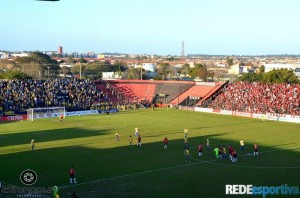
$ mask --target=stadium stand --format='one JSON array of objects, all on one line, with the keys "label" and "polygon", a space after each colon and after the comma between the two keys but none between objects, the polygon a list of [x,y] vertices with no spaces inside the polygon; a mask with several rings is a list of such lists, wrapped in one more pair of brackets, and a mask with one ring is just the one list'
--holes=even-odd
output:
[{"label": "stadium stand", "polygon": [[211,90],[195,105],[200,106],[201,106],[202,103],[211,98],[213,98],[215,94],[219,92],[219,89],[220,91],[223,87],[228,86],[226,85],[230,82],[228,81],[227,81],[223,83],[222,82],[218,83],[216,83],[216,86]]},{"label": "stadium stand", "polygon": [[194,106],[200,103],[202,100],[207,98],[216,92],[224,83],[212,83],[209,85],[205,85],[205,82],[203,85],[199,85],[195,84],[195,85],[191,87],[180,95],[170,102],[170,104],[177,105],[181,105]]},{"label": "stadium stand", "polygon": [[12,111],[19,112],[25,111],[29,108],[65,106],[67,111],[78,110],[84,110],[104,108],[106,104],[110,105],[114,104],[141,103],[145,106],[149,106],[155,98],[156,102],[167,103],[175,105],[182,104],[182,105],[207,107],[217,109],[254,113],[274,113],[281,114],[300,115],[300,85],[280,84],[252,83],[241,82],[231,83],[199,84],[189,81],[153,81],[127,80],[97,81],[73,79],[56,79],[54,80],[27,80],[23,81],[15,80],[0,80],[0,113]]},{"label": "stadium stand", "polygon": [[0,106],[4,112],[11,111],[24,111],[30,108],[48,107],[59,106],[65,106],[67,110],[78,110],[89,109],[93,103],[98,101],[99,98],[104,98],[103,93],[99,92],[96,87],[94,81],[89,80],[67,79],[57,79],[53,80],[27,80],[23,81],[17,80],[0,80]]},{"label": "stadium stand", "polygon": [[232,83],[219,92],[219,95],[215,99],[210,101],[210,104],[206,103],[205,105],[211,108],[218,109],[231,110],[243,112],[258,113],[274,113],[279,114],[300,115],[300,85],[298,84],[293,85],[287,84],[277,84],[255,83],[238,82],[236,83]]},{"label": "stadium stand", "polygon": [[194,82],[182,81],[154,81],[148,80],[150,81],[144,80],[143,81],[137,80],[114,80],[110,81],[105,81],[107,87],[108,87],[116,93],[119,94],[122,99],[130,102],[134,102],[144,100],[152,101],[154,99],[158,96],[161,95],[167,96],[167,102],[171,101],[183,92],[189,88],[194,85]]},{"label": "stadium stand", "polygon": [[157,83],[156,90],[155,89],[156,96],[160,94],[168,96],[166,102],[168,103],[175,99],[176,98],[184,92],[193,86],[194,86],[194,82],[184,81],[163,81],[165,82],[161,82]]},{"label": "stadium stand", "polygon": [[144,83],[140,81],[114,81],[112,82],[106,82],[106,86],[111,88],[110,89],[113,91],[125,97],[124,99],[130,102],[137,102],[143,100],[151,101],[153,97],[155,88],[155,84],[149,83]]}]

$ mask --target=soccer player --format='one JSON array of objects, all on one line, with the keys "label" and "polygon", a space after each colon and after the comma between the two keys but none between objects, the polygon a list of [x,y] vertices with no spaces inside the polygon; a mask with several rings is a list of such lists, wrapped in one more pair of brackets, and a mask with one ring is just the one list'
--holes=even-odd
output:
[{"label": "soccer player", "polygon": [[226,148],[223,144],[222,153],[222,158],[225,159],[227,158],[226,149]]},{"label": "soccer player", "polygon": [[219,159],[222,159],[223,155],[222,152],[222,148],[219,144]]},{"label": "soccer player", "polygon": [[240,140],[240,150],[243,151],[244,151],[244,140]]},{"label": "soccer player", "polygon": [[60,121],[61,123],[64,117],[63,113],[61,113],[59,117]]},{"label": "soccer player", "polygon": [[75,175],[76,173],[74,167],[72,166],[70,170],[70,184],[75,183],[76,185],[76,182],[77,184]]},{"label": "soccer player", "polygon": [[119,135],[118,131],[115,135],[116,142],[117,141],[119,141]]},{"label": "soccer player", "polygon": [[184,131],[184,137],[188,137],[188,128],[185,128]]},{"label": "soccer player", "polygon": [[35,144],[35,140],[33,138],[31,141],[31,146],[32,152],[34,150]]},{"label": "soccer player", "polygon": [[185,157],[186,155],[186,161],[185,159],[186,163],[190,163],[190,152],[188,147],[184,152]]},{"label": "soccer player", "polygon": [[58,189],[57,184],[55,184],[52,190],[52,192],[53,198],[59,198],[58,191]]},{"label": "soccer player", "polygon": [[237,155],[236,151],[233,150],[232,155],[232,161],[233,163],[237,162]]},{"label": "soccer player", "polygon": [[188,138],[186,137],[184,137],[184,146],[185,148],[189,148],[188,143]]},{"label": "soccer player", "polygon": [[163,141],[164,147],[164,149],[167,149],[168,142],[168,138],[166,136]]},{"label": "soccer player", "polygon": [[106,106],[106,114],[109,115],[110,111],[110,106]]},{"label": "soccer player", "polygon": [[214,151],[216,158],[219,159],[219,148],[215,148]]},{"label": "soccer player", "polygon": [[139,135],[139,129],[137,128],[135,128],[135,136],[138,137]]},{"label": "soccer player", "polygon": [[210,143],[209,139],[207,139],[206,148],[207,151],[210,151]]},{"label": "soccer player", "polygon": [[132,146],[133,140],[132,136],[130,134],[129,139],[130,146]]},{"label": "soccer player", "polygon": [[138,141],[137,146],[140,146],[141,148],[141,142],[142,140],[140,135],[138,135]]},{"label": "soccer player", "polygon": [[258,145],[256,144],[254,144],[254,156],[257,155],[258,157]]},{"label": "soccer player", "polygon": [[155,106],[153,102],[151,105],[151,108],[153,112],[155,110]]},{"label": "soccer player", "polygon": [[78,197],[75,193],[74,191],[71,195],[71,198],[78,198]]},{"label": "soccer player", "polygon": [[198,154],[200,158],[202,155],[202,150],[203,148],[201,142],[198,146]]},{"label": "soccer player", "polygon": [[232,160],[232,155],[233,149],[231,145],[228,146],[229,155],[229,159]]}]

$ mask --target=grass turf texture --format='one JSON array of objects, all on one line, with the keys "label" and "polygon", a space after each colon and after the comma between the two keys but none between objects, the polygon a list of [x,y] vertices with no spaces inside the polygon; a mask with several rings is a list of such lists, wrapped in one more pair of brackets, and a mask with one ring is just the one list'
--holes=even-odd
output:
[{"label": "grass turf texture", "polygon": [[[33,169],[38,175],[38,180],[33,186],[45,186],[50,187],[57,183],[59,187],[59,193],[62,198],[69,197],[70,193],[74,191],[81,197],[87,198],[100,197],[229,197],[225,192],[225,184],[251,184],[259,186],[280,186],[286,184],[290,186],[299,186],[300,172],[300,125],[298,124],[276,122],[187,111],[159,109],[155,111],[145,110],[121,112],[117,114],[69,117],[61,122],[57,119],[41,119],[33,121],[0,123],[0,180],[17,186],[24,186],[20,181],[19,177],[21,172],[26,169]],[[219,145],[232,145],[238,152],[238,163],[233,164],[230,160],[216,160],[212,150]],[[186,164],[183,152],[183,128],[189,128],[189,143],[192,160],[190,164]],[[78,185],[69,185],[69,170],[72,164],[75,168]],[[134,132],[135,127],[139,127],[142,138],[142,147],[137,147]],[[252,152],[254,143],[258,143],[260,155],[257,157],[246,155]],[[203,157],[199,158],[197,146],[200,142],[204,145]],[[168,149],[164,151],[162,141],[165,136],[169,139]],[[207,137],[211,141],[211,152],[206,152],[205,146]],[[245,140],[245,151],[239,151],[239,143],[241,139]],[[35,151],[31,151],[30,141],[34,138],[36,142]],[[133,147],[129,147],[129,134],[134,137]],[[120,141],[116,142],[114,136],[116,132],[120,132]]]}]

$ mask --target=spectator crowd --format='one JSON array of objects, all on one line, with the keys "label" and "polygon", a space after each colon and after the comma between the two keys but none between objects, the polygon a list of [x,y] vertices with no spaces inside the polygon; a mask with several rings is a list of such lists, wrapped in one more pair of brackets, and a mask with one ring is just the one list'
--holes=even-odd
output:
[{"label": "spectator crowd", "polygon": [[[98,109],[114,108],[107,93],[97,89],[94,81],[90,80],[68,79],[56,79],[52,80],[0,80],[0,111],[25,111],[30,108],[49,107],[65,106],[67,110],[79,110]],[[289,84],[276,84],[256,83],[238,82],[231,84],[219,91],[216,97],[205,102],[203,106],[211,108],[253,113],[271,113],[296,115],[300,116],[300,84],[293,85]],[[114,89],[107,83],[107,90],[117,97],[122,97],[118,90]],[[144,101],[143,107],[150,107],[150,102]],[[123,106],[127,103],[123,103],[119,101],[119,106]]]},{"label": "spectator crowd", "polygon": [[239,82],[231,84],[220,93],[211,103],[208,107],[216,109],[230,110],[243,112],[258,113],[268,113],[285,114],[296,115],[300,116],[300,85],[298,84],[293,85],[289,84],[276,84],[256,83]]},{"label": "spectator crowd", "polygon": [[68,79],[56,79],[54,80],[27,80],[23,81],[19,80],[0,80],[0,108],[4,111],[23,111],[31,108],[48,107],[65,106],[67,110],[89,109],[95,102],[99,102],[100,99],[104,97],[102,92],[98,90],[95,85],[94,81],[90,80]]}]

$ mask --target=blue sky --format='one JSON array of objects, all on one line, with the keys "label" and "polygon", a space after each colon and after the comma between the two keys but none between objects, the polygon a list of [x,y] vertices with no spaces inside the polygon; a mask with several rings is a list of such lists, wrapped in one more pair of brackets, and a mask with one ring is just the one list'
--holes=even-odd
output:
[{"label": "blue sky", "polygon": [[107,52],[115,52],[133,54],[181,55],[181,42],[185,41],[185,54],[220,54],[229,55],[296,54],[300,54],[300,1],[296,0],[160,0],[63,0],[57,2],[46,2],[30,0],[0,0],[0,50],[56,50],[59,45],[63,46],[65,52],[82,52],[93,51],[98,53]]}]

